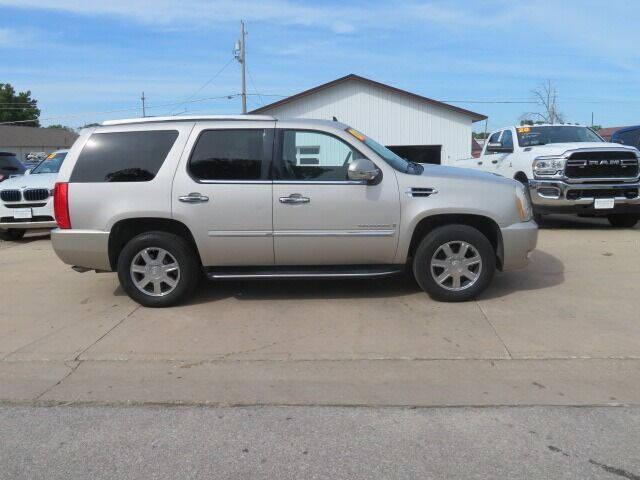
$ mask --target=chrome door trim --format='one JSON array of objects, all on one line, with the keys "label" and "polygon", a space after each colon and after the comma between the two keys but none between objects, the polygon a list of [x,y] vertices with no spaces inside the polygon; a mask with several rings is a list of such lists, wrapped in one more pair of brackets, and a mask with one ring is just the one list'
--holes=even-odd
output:
[{"label": "chrome door trim", "polygon": [[273,182],[269,180],[194,180],[196,183],[207,184],[272,184]]},{"label": "chrome door trim", "polygon": [[270,230],[262,230],[240,231],[235,230],[231,231],[217,231],[208,231],[208,236],[211,237],[265,237],[272,236],[273,232]]},{"label": "chrome door trim", "polygon": [[292,180],[274,180],[273,183],[275,185],[366,185],[366,181],[314,181]]},{"label": "chrome door trim", "polygon": [[384,237],[393,236],[397,233],[395,229],[387,229],[383,230],[281,230],[273,232],[273,236],[278,237],[356,237],[360,236],[365,237]]}]

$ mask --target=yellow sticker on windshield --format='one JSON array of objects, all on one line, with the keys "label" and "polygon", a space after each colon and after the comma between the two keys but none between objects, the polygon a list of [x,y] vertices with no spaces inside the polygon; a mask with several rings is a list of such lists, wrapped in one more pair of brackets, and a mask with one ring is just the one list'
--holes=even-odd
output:
[{"label": "yellow sticker on windshield", "polygon": [[47,158],[47,159],[51,159],[55,157],[56,154],[54,153],[52,153],[48,155]]},{"label": "yellow sticker on windshield", "polygon": [[346,131],[356,138],[362,142],[364,142],[366,138],[363,134],[352,128],[348,128]]},{"label": "yellow sticker on windshield", "polygon": [[520,127],[517,129],[518,133],[527,133],[531,131],[531,128],[529,127]]}]

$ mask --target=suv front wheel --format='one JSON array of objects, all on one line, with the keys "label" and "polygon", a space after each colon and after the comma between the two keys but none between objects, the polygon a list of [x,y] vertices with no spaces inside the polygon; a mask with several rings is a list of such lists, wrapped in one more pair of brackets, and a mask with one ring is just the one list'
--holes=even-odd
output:
[{"label": "suv front wheel", "polygon": [[121,286],[130,297],[141,305],[148,307],[165,307],[173,305],[185,299],[196,287],[201,274],[200,266],[192,247],[184,238],[177,235],[165,232],[148,232],[136,236],[126,244],[119,256],[117,269]]},{"label": "suv front wheel", "polygon": [[413,269],[416,280],[423,290],[436,300],[452,302],[466,301],[474,298],[488,286],[495,272],[496,260],[494,249],[486,236],[476,229],[465,225],[447,225],[433,230],[423,238],[415,253],[413,261]]}]

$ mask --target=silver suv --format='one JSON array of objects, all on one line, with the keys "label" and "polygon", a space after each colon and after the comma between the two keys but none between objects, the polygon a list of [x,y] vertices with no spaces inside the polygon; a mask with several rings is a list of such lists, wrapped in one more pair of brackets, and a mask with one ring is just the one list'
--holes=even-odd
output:
[{"label": "silver suv", "polygon": [[144,306],[163,307],[182,301],[195,288],[203,273],[211,279],[381,277],[411,269],[419,285],[436,300],[461,301],[473,298],[488,286],[497,268],[503,270],[524,266],[537,241],[537,228],[524,187],[516,181],[483,172],[408,162],[359,132],[339,122],[315,120],[280,120],[270,116],[244,116],[219,117],[162,117],[104,122],[101,126],[84,130],[70,151],[60,173],[54,196],[55,214],[59,227],[51,236],[56,255],[76,270],[117,271],[122,288],[135,300]]}]

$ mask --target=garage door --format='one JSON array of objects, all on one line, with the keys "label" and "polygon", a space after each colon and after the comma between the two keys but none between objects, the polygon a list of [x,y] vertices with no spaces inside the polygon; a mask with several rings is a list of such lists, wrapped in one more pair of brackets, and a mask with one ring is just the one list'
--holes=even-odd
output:
[{"label": "garage door", "polygon": [[386,146],[391,150],[398,155],[412,162],[420,163],[441,164],[441,145],[416,145],[412,146]]}]

